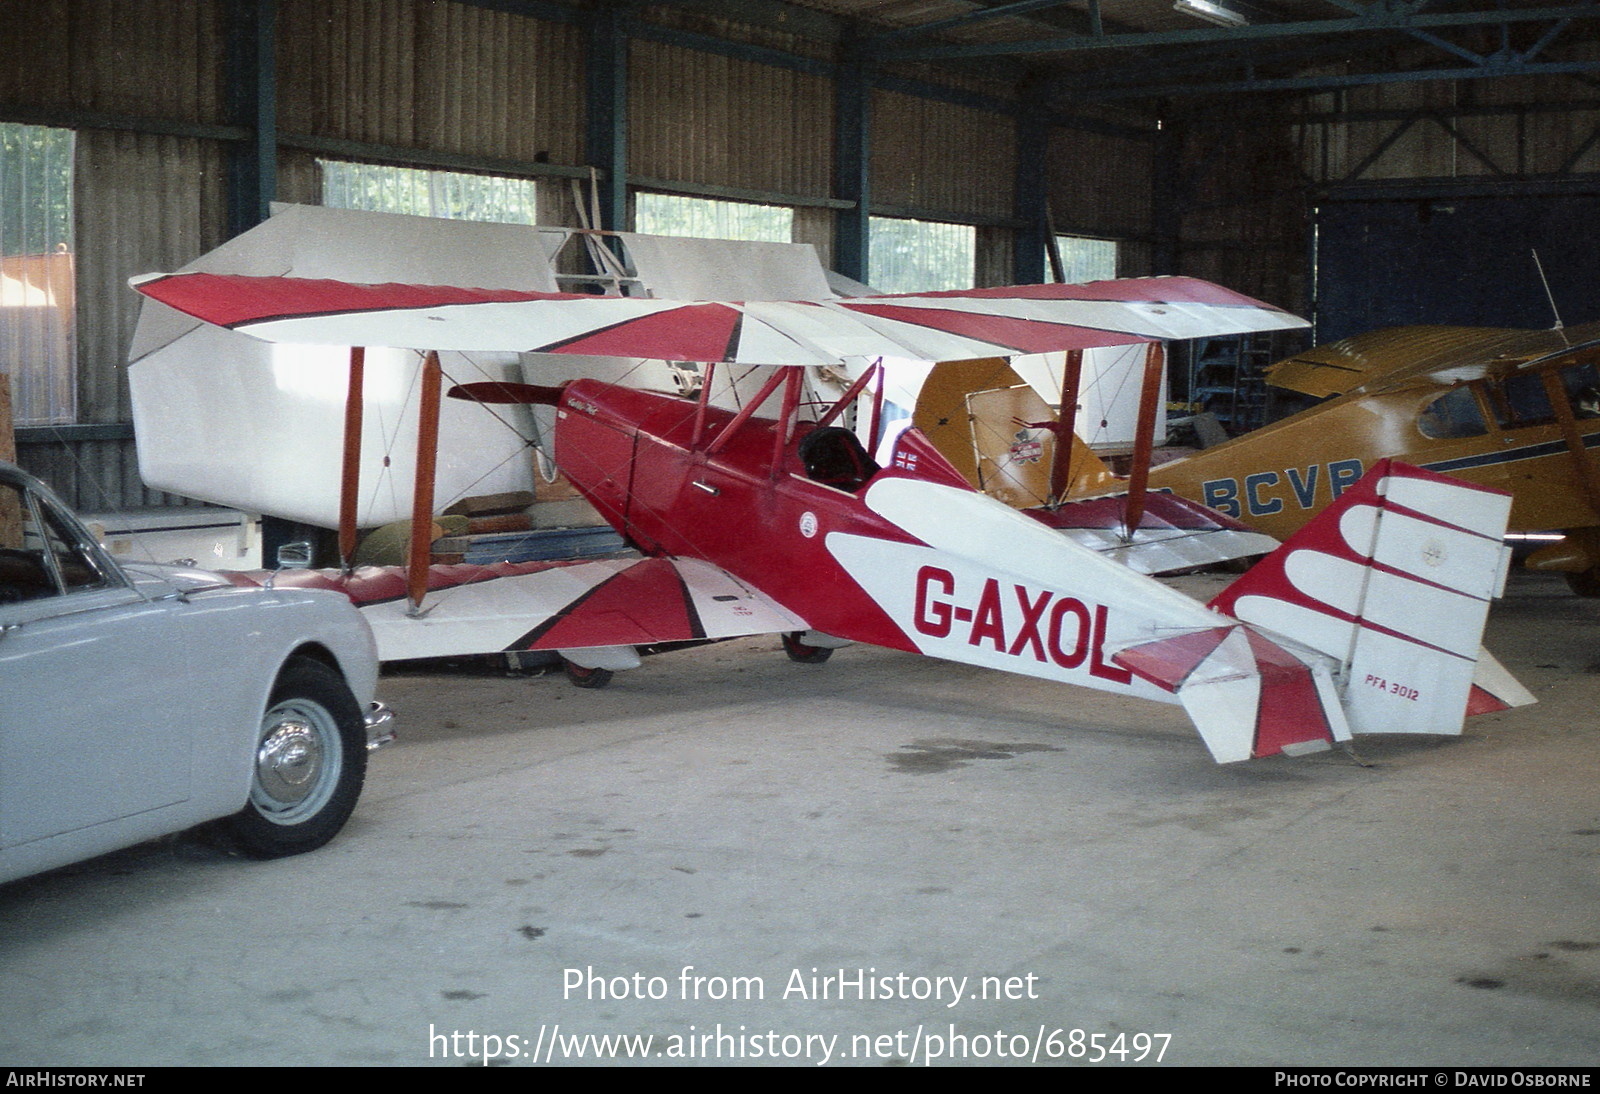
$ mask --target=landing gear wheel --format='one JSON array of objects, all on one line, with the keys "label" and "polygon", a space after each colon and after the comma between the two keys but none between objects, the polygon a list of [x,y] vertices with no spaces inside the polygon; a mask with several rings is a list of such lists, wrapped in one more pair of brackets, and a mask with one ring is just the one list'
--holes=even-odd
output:
[{"label": "landing gear wheel", "polygon": [[804,632],[786,632],[781,637],[785,652],[791,661],[804,664],[820,664],[826,662],[833,653],[832,648],[806,645],[802,640]]},{"label": "landing gear wheel", "polygon": [[1600,566],[1583,571],[1574,573],[1567,573],[1565,576],[1571,592],[1580,597],[1591,598],[1600,597]]},{"label": "landing gear wheel", "polygon": [[585,668],[577,665],[571,661],[563,658],[563,667],[570,682],[577,687],[588,689],[603,688],[610,683],[614,675],[613,671],[601,668]]},{"label": "landing gear wheel", "polygon": [[355,806],[363,785],[366,763],[365,727],[360,707],[339,673],[318,661],[297,656],[285,663],[271,694],[258,732],[249,802],[241,812],[221,823],[238,848],[255,857],[272,858],[314,850],[331,840],[344,826]]}]

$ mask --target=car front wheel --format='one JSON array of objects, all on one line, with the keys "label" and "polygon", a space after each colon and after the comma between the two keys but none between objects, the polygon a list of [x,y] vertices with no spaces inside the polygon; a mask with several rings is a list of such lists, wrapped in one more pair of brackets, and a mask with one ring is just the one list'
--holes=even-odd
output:
[{"label": "car front wheel", "polygon": [[366,760],[365,733],[360,707],[339,673],[318,661],[297,656],[285,664],[273,689],[259,731],[254,755],[250,799],[246,807],[226,822],[230,834],[242,850],[255,857],[270,858],[310,851],[324,845],[341,830],[354,809],[363,785]]}]

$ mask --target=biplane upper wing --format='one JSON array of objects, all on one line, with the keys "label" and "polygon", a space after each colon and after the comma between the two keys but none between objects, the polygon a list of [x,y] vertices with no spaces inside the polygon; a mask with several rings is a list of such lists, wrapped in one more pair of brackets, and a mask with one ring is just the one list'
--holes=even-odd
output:
[{"label": "biplane upper wing", "polygon": [[1207,282],[1181,277],[1132,279],[1075,285],[1054,284],[816,301],[685,302],[653,299],[401,284],[361,285],[338,281],[189,272],[133,279],[138,292],[198,319],[270,342],[471,351],[510,351],[778,366],[836,364],[847,358],[890,356],[936,361],[1012,355],[1298,327],[1306,323],[1288,312]]},{"label": "biplane upper wing", "polygon": [[[702,561],[677,558],[608,558],[588,561],[442,565],[430,566],[428,608],[419,615],[409,615],[405,572],[399,567],[362,567],[345,576],[335,571],[283,570],[270,574],[274,585],[328,589],[349,596],[372,627],[383,661],[499,652],[557,650],[581,665],[593,659],[579,652],[807,630],[805,621],[719,568]],[[270,578],[263,572],[229,572],[222,575],[237,585],[264,585]]]}]

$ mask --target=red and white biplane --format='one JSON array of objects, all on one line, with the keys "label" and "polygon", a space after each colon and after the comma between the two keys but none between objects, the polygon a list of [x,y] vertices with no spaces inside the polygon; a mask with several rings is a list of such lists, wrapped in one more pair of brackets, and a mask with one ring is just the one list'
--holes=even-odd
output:
[{"label": "red and white biplane", "polygon": [[[802,367],[884,355],[935,361],[1142,343],[1303,325],[1285,312],[1200,280],[1167,278],[797,302],[700,302],[194,273],[138,278],[140,293],[199,320],[270,342],[428,350],[410,567],[281,573],[274,580],[338,588],[363,608],[386,659],[519,650],[557,650],[584,674],[637,666],[637,646],[778,632],[793,658],[821,661],[834,646],[862,642],[1183,705],[1217,762],[1319,749],[1361,733],[1460,733],[1463,716],[1532,699],[1479,645],[1489,604],[1504,582],[1506,495],[1390,463],[1206,606],[974,490],[915,429],[901,433],[881,467],[841,419],[869,399],[872,369],[829,408],[803,407]],[[468,382],[450,393],[488,403],[544,403],[556,408],[556,455],[564,474],[641,556],[634,559],[427,566],[431,456],[426,422],[443,387],[435,350],[492,350],[686,360],[713,367],[773,367],[762,390],[739,411],[712,405],[709,381],[698,400],[579,378],[554,387]],[[351,406],[360,403],[359,351],[352,351]],[[353,527],[342,529],[345,558],[353,546]]]}]

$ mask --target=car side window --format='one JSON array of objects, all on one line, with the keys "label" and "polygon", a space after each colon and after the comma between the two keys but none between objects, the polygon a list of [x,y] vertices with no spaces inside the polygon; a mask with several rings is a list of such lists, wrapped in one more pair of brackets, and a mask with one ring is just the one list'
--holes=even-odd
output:
[{"label": "car side window", "polygon": [[14,483],[0,482],[0,604],[35,600],[106,586],[107,580],[77,528],[62,517],[47,500]]}]

